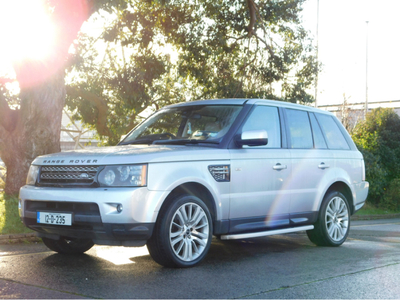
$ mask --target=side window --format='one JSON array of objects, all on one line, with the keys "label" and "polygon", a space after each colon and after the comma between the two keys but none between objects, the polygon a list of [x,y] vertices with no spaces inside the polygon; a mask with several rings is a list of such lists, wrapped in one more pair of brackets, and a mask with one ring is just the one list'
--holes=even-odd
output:
[{"label": "side window", "polygon": [[264,146],[258,146],[257,148],[281,148],[281,131],[279,115],[277,107],[263,106],[256,106],[251,113],[251,114],[244,124],[242,131],[266,130],[268,135],[268,144]]},{"label": "side window", "polygon": [[298,149],[308,149],[313,148],[313,142],[312,133],[309,120],[308,113],[305,111],[289,109],[286,109],[290,136],[291,144],[291,148]]},{"label": "side window", "polygon": [[309,114],[310,117],[313,134],[314,141],[314,145],[316,149],[327,149],[327,146],[320,127],[318,123],[314,114],[312,113]]},{"label": "side window", "polygon": [[327,144],[329,149],[334,149],[345,150],[350,149],[343,135],[338,126],[334,120],[332,116],[320,114],[316,114],[317,119],[321,127],[326,139]]}]

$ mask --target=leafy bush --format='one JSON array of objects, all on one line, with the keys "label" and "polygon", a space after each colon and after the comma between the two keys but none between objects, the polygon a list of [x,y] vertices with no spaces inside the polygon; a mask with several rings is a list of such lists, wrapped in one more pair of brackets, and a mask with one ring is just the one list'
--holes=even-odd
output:
[{"label": "leafy bush", "polygon": [[399,211],[400,209],[400,179],[396,178],[397,179],[392,180],[388,186],[388,187],[379,205],[381,208],[390,210]]},{"label": "leafy bush", "polygon": [[358,145],[359,150],[362,152],[364,158],[366,170],[366,178],[370,185],[369,190],[368,197],[368,201],[372,203],[378,207],[380,201],[383,196],[388,185],[388,172],[385,168],[380,161],[380,157],[372,154],[372,152],[365,149]]},{"label": "leafy bush", "polygon": [[397,188],[396,179],[400,178],[400,118],[392,108],[377,108],[368,113],[366,120],[360,122],[354,129],[352,135],[353,139],[364,156],[366,169],[366,177],[370,184],[368,200],[378,206],[388,208],[392,206],[388,201],[395,201],[393,196],[388,192],[389,186],[392,191]]}]

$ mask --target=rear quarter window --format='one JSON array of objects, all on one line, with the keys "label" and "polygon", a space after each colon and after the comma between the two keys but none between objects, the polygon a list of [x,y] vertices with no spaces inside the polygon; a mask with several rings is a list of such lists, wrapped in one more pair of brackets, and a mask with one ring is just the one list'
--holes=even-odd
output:
[{"label": "rear quarter window", "polygon": [[332,116],[321,114],[316,114],[317,119],[320,125],[326,140],[329,149],[346,150],[350,149],[350,148],[347,142],[340,129],[336,123]]}]

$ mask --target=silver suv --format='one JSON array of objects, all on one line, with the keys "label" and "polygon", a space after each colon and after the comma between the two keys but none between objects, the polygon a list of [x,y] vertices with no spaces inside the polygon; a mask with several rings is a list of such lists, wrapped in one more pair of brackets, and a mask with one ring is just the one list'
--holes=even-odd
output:
[{"label": "silver suv", "polygon": [[200,262],[208,252],[213,235],[222,240],[243,239],[305,230],[313,244],[327,246],[339,246],[347,239],[350,226],[350,216],[363,206],[367,196],[369,185],[366,181],[363,157],[340,122],[330,113],[304,106],[258,99],[229,99],[188,102],[166,107],[156,112],[130,132],[117,146],[52,154],[36,158],[30,168],[26,185],[20,189],[20,214],[25,225],[37,232],[47,247],[59,253],[72,254],[85,252],[95,244],[106,245],[141,246],[146,244],[151,256],[157,263],[169,267],[190,267]]}]

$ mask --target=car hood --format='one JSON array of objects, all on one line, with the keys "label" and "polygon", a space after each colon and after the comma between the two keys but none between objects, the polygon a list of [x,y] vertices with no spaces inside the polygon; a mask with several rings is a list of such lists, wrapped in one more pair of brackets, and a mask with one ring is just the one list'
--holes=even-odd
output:
[{"label": "car hood", "polygon": [[95,165],[118,164],[152,163],[159,162],[171,162],[207,160],[219,160],[228,158],[228,150],[208,147],[190,146],[162,145],[126,145],[122,146],[103,147],[94,149],[66,151],[37,157],[32,163],[36,165]]}]

